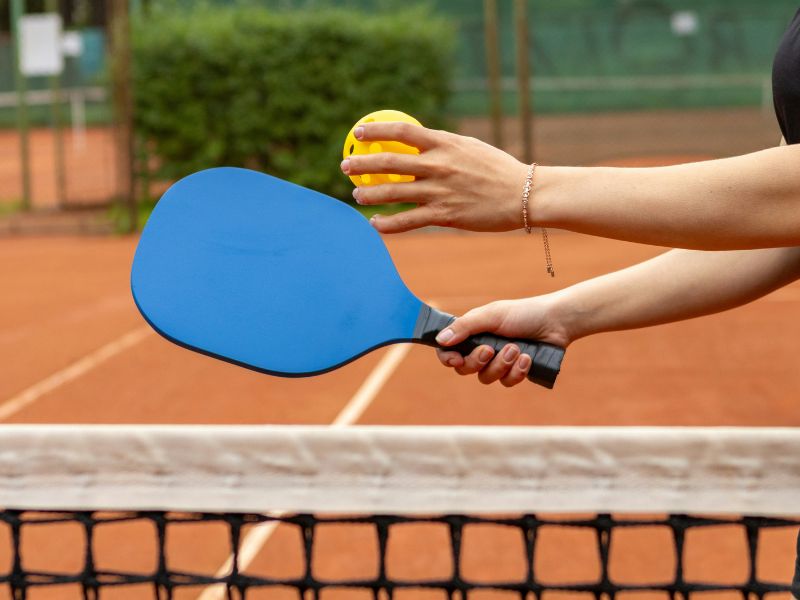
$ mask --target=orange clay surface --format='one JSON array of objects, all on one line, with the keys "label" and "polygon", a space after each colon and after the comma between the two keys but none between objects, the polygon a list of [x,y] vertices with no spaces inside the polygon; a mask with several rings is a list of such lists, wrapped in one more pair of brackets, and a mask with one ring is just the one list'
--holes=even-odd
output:
[{"label": "orange clay surface", "polygon": [[[383,349],[330,374],[308,379],[280,379],[255,373],[178,348],[148,330],[129,297],[128,273],[136,242],[135,237],[83,238],[0,238],[0,365],[0,409],[84,357],[97,361],[76,378],[60,383],[5,417],[5,423],[331,423],[387,351]],[[719,315],[651,329],[602,335],[579,341],[570,348],[555,391],[531,385],[486,387],[440,366],[431,349],[414,346],[358,421],[363,424],[800,426],[798,350],[800,346],[800,285],[795,284],[745,307]],[[554,231],[551,235],[557,278],[545,275],[540,237],[521,234],[494,235],[424,232],[385,239],[408,286],[423,298],[456,313],[494,299],[539,294],[652,257],[664,250]],[[485,581],[517,579],[524,575],[519,534],[500,528],[475,527],[466,535],[463,575]],[[672,578],[673,557],[667,531],[624,531],[615,537],[612,577],[624,582]],[[321,529],[315,567],[320,577],[374,576],[377,551],[373,533],[360,526]],[[412,578],[447,575],[451,564],[443,530],[435,526],[408,527],[389,542],[390,575]],[[745,539],[741,530],[694,531],[686,549],[694,559],[687,578],[740,582],[746,578]],[[548,581],[592,579],[599,575],[595,539],[589,531],[543,531],[539,575]],[[168,548],[172,566],[212,575],[227,557],[225,528],[212,524],[171,527]],[[75,524],[33,528],[22,539],[26,568],[75,571],[81,564],[82,529]],[[146,571],[154,567],[154,533],[140,523],[101,527],[95,543],[101,567]],[[250,573],[297,575],[302,567],[298,532],[280,526],[250,567]],[[793,532],[779,528],[763,538],[760,575],[788,581],[792,563]],[[129,332],[143,330],[143,337],[105,360],[97,360],[97,349],[118,343]],[[34,589],[33,599],[80,598],[79,586]],[[151,590],[141,587],[108,589],[102,598],[145,598]],[[248,598],[296,598],[290,590],[255,590]],[[0,571],[8,568],[8,532],[0,526]],[[443,600],[443,593],[404,591],[398,598]],[[323,599],[368,598],[367,592],[323,592]],[[200,588],[180,590],[176,598],[197,598]],[[517,598],[499,593],[475,593],[470,598]]]},{"label": "orange clay surface", "polygon": [[[36,128],[31,130],[29,136],[29,162],[31,182],[31,205],[37,209],[52,209],[61,204],[75,207],[107,204],[119,194],[114,133],[111,127],[94,127],[86,130],[84,135],[76,135],[68,128],[63,130],[64,174],[64,188],[59,196],[55,163],[55,138],[48,128]],[[20,200],[22,196],[20,149],[20,139],[15,130],[0,130],[0,204]]]}]

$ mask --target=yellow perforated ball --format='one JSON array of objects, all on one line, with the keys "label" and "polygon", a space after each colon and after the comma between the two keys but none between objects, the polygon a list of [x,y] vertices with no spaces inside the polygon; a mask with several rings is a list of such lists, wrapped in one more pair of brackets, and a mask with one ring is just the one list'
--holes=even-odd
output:
[{"label": "yellow perforated ball", "polygon": [[[356,139],[354,133],[357,126],[372,122],[406,122],[421,126],[420,122],[412,116],[397,110],[380,110],[371,113],[358,120],[353,126],[346,137],[343,149],[343,158],[355,155],[361,155],[375,153],[388,152],[408,154],[419,154],[419,149],[396,141],[379,141],[363,142]],[[398,182],[414,182],[415,176],[392,174],[365,174],[348,176],[356,186],[364,186]]]}]

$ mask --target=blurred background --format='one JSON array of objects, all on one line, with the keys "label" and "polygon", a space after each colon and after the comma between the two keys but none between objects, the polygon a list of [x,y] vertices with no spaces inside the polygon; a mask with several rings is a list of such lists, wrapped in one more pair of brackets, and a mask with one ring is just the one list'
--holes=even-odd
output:
[{"label": "blurred background", "polygon": [[[775,144],[780,137],[772,115],[770,72],[774,48],[796,7],[792,0],[551,0],[334,0],[192,1],[171,0],[1,0],[0,13],[0,211],[6,216],[26,210],[37,214],[5,220],[5,226],[34,229],[55,225],[53,209],[73,212],[60,226],[118,230],[136,229],[139,203],[144,217],[166,182],[196,169],[219,164],[250,165],[346,199],[350,185],[336,170],[342,137],[356,119],[378,107],[393,107],[417,116],[424,124],[478,136],[523,158],[551,164],[591,164],[621,160],[658,161],[737,154]],[[20,50],[31,64],[17,69],[13,32],[20,33]]]}]

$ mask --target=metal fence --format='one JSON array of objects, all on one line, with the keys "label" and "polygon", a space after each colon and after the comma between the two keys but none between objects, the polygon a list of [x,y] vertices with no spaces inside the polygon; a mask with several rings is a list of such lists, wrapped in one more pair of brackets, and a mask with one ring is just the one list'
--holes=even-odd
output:
[{"label": "metal fence", "polygon": [[[343,7],[372,12],[392,11],[418,4],[451,21],[457,31],[454,86],[449,109],[454,116],[488,115],[491,101],[487,54],[487,7],[494,5],[497,37],[497,84],[499,105],[506,114],[518,113],[522,96],[532,102],[535,114],[699,107],[771,106],[770,70],[775,46],[797,8],[796,0],[526,0],[528,47],[523,54],[530,67],[526,97],[518,75],[519,3],[512,0],[236,0],[206,0],[223,4],[243,2],[269,10],[312,9]],[[33,198],[46,198],[45,205],[80,205],[106,203],[132,187],[120,179],[119,140],[110,125],[113,121],[108,15],[112,0],[24,0],[26,11],[59,10],[66,28],[80,33],[82,53],[66,60],[64,73],[58,78],[33,77],[26,80],[28,119],[32,125],[64,129],[64,136],[33,138],[33,154],[52,153],[46,146],[56,145],[55,173],[34,174],[35,184]],[[13,144],[18,105],[8,16],[11,2],[23,0],[0,0],[0,135]],[[194,0],[127,0],[132,13],[174,4],[190,13]],[[17,177],[2,181],[1,201],[23,197]],[[82,164],[100,166],[92,179],[74,176]],[[126,5],[126,0],[113,0],[115,4]]]},{"label": "metal fence", "polygon": [[[7,212],[17,206],[44,209],[73,207],[81,208],[105,205],[125,195],[125,166],[120,163],[120,130],[114,112],[109,52],[109,2],[100,0],[0,0],[0,126],[0,143],[5,149],[0,176],[0,212]],[[71,42],[77,49],[64,54],[62,71],[28,77],[16,72],[14,38],[11,34],[12,25],[21,23],[21,16],[42,13],[60,13],[62,30],[71,32]]]},{"label": "metal fence", "polygon": [[[745,0],[528,0],[532,88],[538,112],[562,112],[671,107],[762,105],[770,103],[769,77],[773,52],[784,29],[797,8],[796,0],[764,0],[758,3]],[[424,0],[419,2],[453,22],[459,32],[455,63],[456,77],[451,108],[455,114],[482,114],[488,109],[484,2],[480,0]],[[106,78],[106,32],[97,26],[80,29],[85,52],[70,64],[64,78],[65,87],[95,87]],[[509,111],[514,109],[514,26],[511,0],[498,1],[500,66],[504,105]],[[271,10],[331,7],[347,7],[370,11],[389,11],[414,4],[403,0],[249,0]],[[8,38],[0,40],[0,93],[14,90]],[[192,2],[181,0],[152,0],[152,4],[185,4],[188,10]],[[47,89],[48,83],[44,80],[31,82],[30,89]],[[0,126],[10,119],[0,100]],[[107,118],[103,111],[90,111],[90,118]],[[237,0],[216,0],[226,5]]]},{"label": "metal fence", "polygon": [[[773,53],[779,39],[799,5],[793,0],[556,0],[527,0],[532,90],[538,112],[563,112],[675,107],[762,105],[770,102],[769,78]],[[485,2],[481,0],[431,0],[418,3],[432,7],[433,12],[451,20],[458,29],[455,88],[451,108],[458,114],[481,114],[487,111],[487,69],[485,34]],[[503,102],[506,111],[514,110],[515,40],[513,0],[498,0],[498,32]],[[371,11],[389,11],[410,6],[409,0],[262,0],[255,2],[273,10],[342,6]],[[185,0],[160,0],[166,2],[189,5]],[[229,5],[237,0],[216,0]]]}]

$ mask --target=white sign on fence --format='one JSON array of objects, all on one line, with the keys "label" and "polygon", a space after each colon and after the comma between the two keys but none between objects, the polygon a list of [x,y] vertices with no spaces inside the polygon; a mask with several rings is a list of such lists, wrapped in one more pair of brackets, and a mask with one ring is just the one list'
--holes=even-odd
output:
[{"label": "white sign on fence", "polygon": [[20,70],[24,76],[36,76],[59,75],[63,70],[64,64],[61,38],[62,24],[60,15],[55,13],[24,15],[19,22],[20,44]]},{"label": "white sign on fence", "polygon": [[679,37],[684,37],[696,35],[699,29],[699,18],[696,12],[689,10],[675,12],[671,16],[671,27],[673,34]]}]

